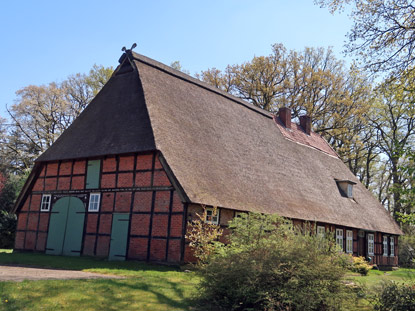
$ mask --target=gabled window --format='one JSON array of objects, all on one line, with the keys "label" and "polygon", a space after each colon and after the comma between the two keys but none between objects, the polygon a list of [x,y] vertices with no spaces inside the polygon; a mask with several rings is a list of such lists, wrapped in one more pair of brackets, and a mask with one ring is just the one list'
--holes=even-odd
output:
[{"label": "gabled window", "polygon": [[100,193],[92,193],[90,194],[88,210],[90,212],[95,212],[99,211],[100,195]]},{"label": "gabled window", "polygon": [[44,194],[43,196],[42,194],[41,207],[41,211],[48,211],[50,210],[51,200],[51,195],[49,194]]},{"label": "gabled window", "polygon": [[388,236],[383,236],[383,256],[388,256]]},{"label": "gabled window", "polygon": [[348,180],[337,180],[336,178],[336,182],[339,189],[341,195],[345,197],[352,198],[353,198],[353,187],[356,183],[352,181]]},{"label": "gabled window", "polygon": [[395,256],[394,251],[395,251],[394,246],[395,242],[394,244],[395,239],[394,237],[390,237],[390,257],[394,257]]},{"label": "gabled window", "polygon": [[368,243],[368,255],[374,255],[374,234],[369,234],[367,235]]},{"label": "gabled window", "polygon": [[341,249],[342,250],[344,249],[343,242],[343,229],[336,229],[336,243]]},{"label": "gabled window", "polygon": [[350,254],[353,253],[353,231],[351,230],[347,230],[346,233],[346,252]]},{"label": "gabled window", "polygon": [[320,237],[324,238],[325,236],[325,227],[323,226],[317,226],[317,236]]},{"label": "gabled window", "polygon": [[205,222],[207,223],[214,224],[218,224],[219,222],[219,210],[217,207],[216,209],[212,208],[206,208],[206,217]]}]

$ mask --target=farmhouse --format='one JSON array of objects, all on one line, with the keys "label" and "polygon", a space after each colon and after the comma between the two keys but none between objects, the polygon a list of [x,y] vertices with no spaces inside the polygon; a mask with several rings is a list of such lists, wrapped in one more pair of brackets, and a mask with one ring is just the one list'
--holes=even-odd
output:
[{"label": "farmhouse", "polygon": [[[239,212],[252,211],[277,214],[290,218],[297,224],[307,221],[315,223],[317,234],[333,234],[344,251],[355,255],[371,257],[373,263],[388,266],[397,265],[398,236],[403,232],[372,194],[358,181],[324,139],[312,131],[310,117],[302,117],[299,124],[292,123],[290,109],[282,108],[276,116],[151,59],[128,50],[120,57],[120,64],[109,81],[85,110],[48,150],[37,159],[34,168],[17,201],[15,210],[18,215],[18,223],[15,250],[44,252],[48,254],[80,256],[100,256],[115,260],[141,260],[178,263],[192,260],[192,253],[185,239],[186,225],[204,205],[209,207],[206,221],[224,225]],[[212,206],[218,207],[218,215],[212,215]]]}]

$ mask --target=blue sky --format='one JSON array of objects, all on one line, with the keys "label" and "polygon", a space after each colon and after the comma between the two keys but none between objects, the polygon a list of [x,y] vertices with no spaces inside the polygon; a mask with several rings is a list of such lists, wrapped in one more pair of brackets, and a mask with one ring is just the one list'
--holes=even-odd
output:
[{"label": "blue sky", "polygon": [[271,44],[282,43],[289,49],[301,50],[305,47],[325,47],[332,46],[338,58],[344,58],[342,52],[346,34],[352,24],[345,13],[332,15],[326,10],[313,4],[313,0],[251,0],[167,1],[160,0],[134,1],[87,0],[79,1],[20,0],[20,1],[0,1],[0,116],[6,117],[5,107],[13,104],[16,98],[15,93],[18,89],[31,84],[38,85],[61,81],[71,74],[88,72],[94,64],[116,67],[122,46],[130,47],[135,41],[138,45],[135,51],[169,65],[174,61],[179,60],[183,68],[193,74],[212,67],[223,69],[226,65],[240,63],[250,60],[255,55],[268,55],[271,51]]}]

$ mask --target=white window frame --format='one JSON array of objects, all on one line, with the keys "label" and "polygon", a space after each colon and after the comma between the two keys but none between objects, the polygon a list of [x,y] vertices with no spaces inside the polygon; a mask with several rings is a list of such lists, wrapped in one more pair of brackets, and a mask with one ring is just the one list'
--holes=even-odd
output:
[{"label": "white window frame", "polygon": [[369,233],[367,236],[368,248],[368,255],[369,255],[373,256],[374,254],[374,235],[373,233]]},{"label": "white window frame", "polygon": [[394,257],[395,255],[395,237],[391,236],[390,239],[390,257]]},{"label": "white window frame", "polygon": [[343,252],[344,249],[344,230],[342,229],[336,229],[336,244],[340,247]]},{"label": "white window frame", "polygon": [[352,184],[348,184],[347,187],[347,197],[349,198],[353,198],[353,186]]},{"label": "white window frame", "polygon": [[90,193],[88,208],[88,212],[99,212],[100,202],[100,193]]},{"label": "white window frame", "polygon": [[50,211],[51,201],[51,195],[49,194],[43,194],[42,197],[41,202],[41,206],[40,210],[41,212],[45,212]]},{"label": "white window frame", "polygon": [[351,230],[346,230],[346,253],[352,254],[353,252],[353,231]]},{"label": "white window frame", "polygon": [[389,242],[388,240],[388,236],[384,235],[383,238],[383,256],[388,256],[388,246]]},{"label": "white window frame", "polygon": [[317,236],[323,238],[325,237],[325,226],[317,226]]},{"label": "white window frame", "polygon": [[205,222],[211,224],[218,225],[219,223],[219,218],[220,212],[219,208],[216,208],[216,213],[215,215],[213,214],[214,210],[214,208],[208,207],[206,209],[206,217]]}]

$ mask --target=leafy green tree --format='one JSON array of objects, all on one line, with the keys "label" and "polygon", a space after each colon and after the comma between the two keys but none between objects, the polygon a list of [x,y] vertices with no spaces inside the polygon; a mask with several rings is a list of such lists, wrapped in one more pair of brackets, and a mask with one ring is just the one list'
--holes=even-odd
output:
[{"label": "leafy green tree", "polygon": [[83,74],[70,75],[63,83],[51,83],[39,86],[31,85],[16,91],[17,102],[8,109],[10,119],[10,123],[7,128],[3,125],[5,121],[0,119],[0,131],[2,135],[0,139],[0,164],[8,170],[21,173],[31,168],[34,160],[51,145],[85,108],[108,80],[112,74],[113,69],[95,65],[87,75]]},{"label": "leafy green tree", "polygon": [[415,93],[411,91],[413,83],[412,80],[407,80],[406,77],[402,77],[398,80],[394,79],[385,81],[378,89],[378,101],[374,107],[371,122],[378,135],[378,147],[384,156],[386,156],[391,181],[390,190],[392,194],[393,206],[394,217],[397,219],[397,212],[401,213],[407,211],[402,201],[402,191],[408,186],[410,181],[407,174],[399,168],[404,158],[404,151],[409,148],[414,144],[415,132],[415,108],[413,103],[415,102]]},{"label": "leafy green tree", "polygon": [[315,3],[329,8],[332,13],[336,11],[341,11],[346,7],[351,8],[351,17],[354,23],[351,30],[348,34],[349,41],[346,47],[347,52],[357,55],[365,66],[375,72],[384,71],[393,72],[395,76],[402,74],[407,70],[413,68],[415,57],[414,53],[415,43],[415,7],[412,0],[315,0]]}]

